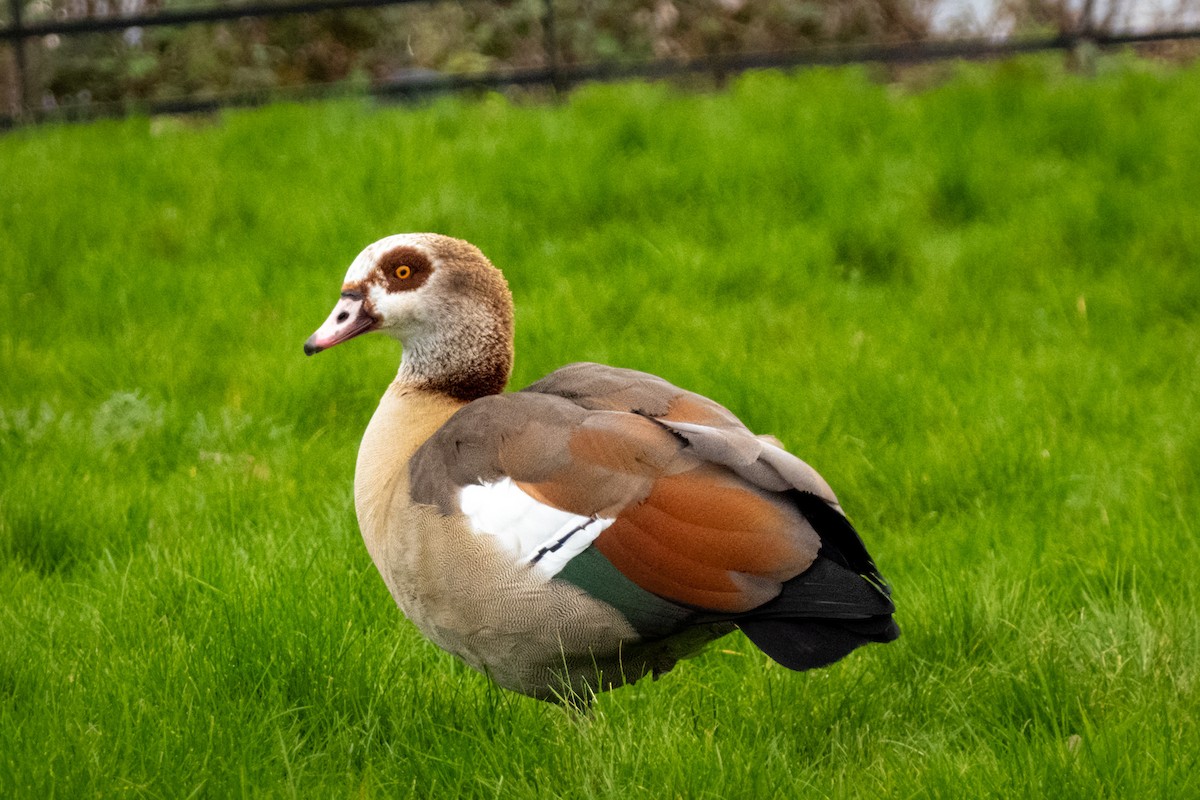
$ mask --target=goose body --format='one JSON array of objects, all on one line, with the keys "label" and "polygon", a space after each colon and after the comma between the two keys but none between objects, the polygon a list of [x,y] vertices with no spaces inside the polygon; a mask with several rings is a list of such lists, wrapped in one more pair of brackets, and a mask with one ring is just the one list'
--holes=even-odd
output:
[{"label": "goose body", "polygon": [[507,688],[546,700],[576,699],[669,669],[712,639],[739,628],[773,659],[795,670],[829,665],[864,643],[891,641],[898,636],[889,589],[824,479],[770,437],[756,436],[718,403],[642,372],[584,363],[565,366],[519,392],[503,393],[512,365],[512,300],[502,275],[476,247],[435,234],[404,234],[368,246],[352,263],[331,316],[304,345],[310,355],[369,331],[385,331],[405,345],[398,375],[385,392],[361,442],[355,476],[355,507],[366,547],[400,609],[429,639]]}]

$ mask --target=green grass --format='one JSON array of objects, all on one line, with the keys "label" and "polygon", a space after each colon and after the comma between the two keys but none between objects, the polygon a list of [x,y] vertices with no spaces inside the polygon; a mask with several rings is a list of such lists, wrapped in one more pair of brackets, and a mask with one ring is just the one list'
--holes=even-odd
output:
[{"label": "green grass", "polygon": [[[648,85],[582,88],[560,106],[521,107],[495,97],[439,101],[421,109],[373,109],[356,101],[228,113],[216,122],[141,120],[19,130],[0,138],[0,449],[0,797],[939,797],[1200,797],[1200,601],[1195,574],[1200,498],[1200,73],[1111,58],[1092,79],[1065,74],[1048,58],[958,69],[933,89],[881,87],[859,70],[749,75],[719,94],[692,95]],[[366,242],[402,230],[436,230],[474,240],[506,271],[518,300],[517,387],[572,359],[648,369],[724,402],[760,431],[775,433],[829,478],[894,587],[904,637],[812,674],[778,669],[737,634],[665,677],[602,696],[587,719],[497,689],[422,639],[393,606],[357,535],[350,490],[357,441],[399,358],[393,343],[366,339],[306,360],[300,345],[332,307],[347,263]]]}]

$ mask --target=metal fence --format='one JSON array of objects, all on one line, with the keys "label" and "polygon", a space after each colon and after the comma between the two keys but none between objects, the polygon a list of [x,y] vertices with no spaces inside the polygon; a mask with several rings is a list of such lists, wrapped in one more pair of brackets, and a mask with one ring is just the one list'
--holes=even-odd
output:
[{"label": "metal fence", "polygon": [[[1095,30],[1090,23],[1091,0],[1086,0],[1077,25],[1050,35],[1004,39],[952,39],[900,43],[826,46],[780,52],[719,54],[690,59],[658,59],[629,63],[563,64],[559,57],[555,0],[542,0],[543,65],[535,68],[505,69],[467,75],[420,73],[372,84],[365,91],[379,97],[409,97],[479,88],[539,86],[561,92],[580,82],[693,75],[712,75],[717,81],[746,70],[855,63],[914,64],[945,59],[986,59],[1040,51],[1070,51],[1087,44],[1100,48],[1200,39],[1200,28],[1181,28],[1129,33]],[[95,104],[85,108],[43,109],[33,100],[25,48],[29,41],[41,37],[102,33],[163,26],[174,27],[258,18],[281,18],[335,11],[446,2],[442,0],[303,0],[286,4],[254,2],[236,5],[89,18],[28,22],[23,19],[24,0],[9,0],[9,22],[0,29],[0,42],[13,48],[17,90],[17,114],[0,114],[0,128],[50,119],[73,119],[123,115],[133,112],[152,114],[204,112],[226,107],[249,106],[280,99],[307,99],[364,91],[342,84],[316,84],[268,91],[238,92],[212,97],[188,97],[132,103]]]}]

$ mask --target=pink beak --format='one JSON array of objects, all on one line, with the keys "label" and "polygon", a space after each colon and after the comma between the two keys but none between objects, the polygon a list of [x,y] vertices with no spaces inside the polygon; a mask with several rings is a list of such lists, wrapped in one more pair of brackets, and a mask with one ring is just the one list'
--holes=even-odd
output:
[{"label": "pink beak", "polygon": [[372,330],[378,325],[378,321],[365,307],[363,294],[356,291],[347,291],[342,293],[341,297],[328,318],[308,339],[304,345],[304,353],[309,356]]}]

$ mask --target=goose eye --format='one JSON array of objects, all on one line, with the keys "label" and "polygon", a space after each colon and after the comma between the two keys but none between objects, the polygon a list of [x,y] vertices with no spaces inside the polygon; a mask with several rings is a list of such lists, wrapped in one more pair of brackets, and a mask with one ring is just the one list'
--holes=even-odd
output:
[{"label": "goose eye", "polygon": [[408,279],[412,273],[412,269],[407,265],[402,265],[396,268],[395,273],[396,277],[402,280]]}]

